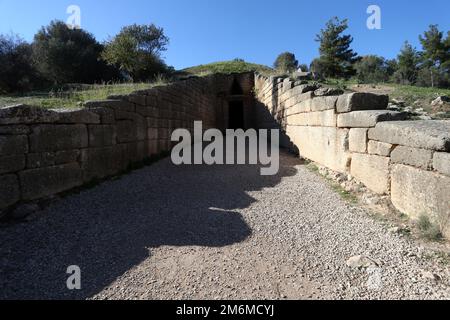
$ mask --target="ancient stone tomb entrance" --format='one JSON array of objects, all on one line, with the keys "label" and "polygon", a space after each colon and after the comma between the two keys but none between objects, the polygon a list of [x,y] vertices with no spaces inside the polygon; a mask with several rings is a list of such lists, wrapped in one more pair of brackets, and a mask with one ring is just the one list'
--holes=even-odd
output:
[{"label": "ancient stone tomb entrance", "polygon": [[236,130],[237,129],[245,129],[245,118],[243,97],[244,93],[242,88],[238,81],[234,79],[230,92],[230,95],[228,105],[228,128]]},{"label": "ancient stone tomb entrance", "polygon": [[244,129],[244,105],[242,100],[237,100],[235,101],[230,101],[229,104],[229,121],[228,128],[231,129],[237,130],[238,129]]}]

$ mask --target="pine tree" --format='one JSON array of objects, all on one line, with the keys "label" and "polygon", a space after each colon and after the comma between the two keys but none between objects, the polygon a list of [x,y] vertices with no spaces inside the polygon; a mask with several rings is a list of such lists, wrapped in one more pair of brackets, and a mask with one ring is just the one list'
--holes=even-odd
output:
[{"label": "pine tree", "polygon": [[341,20],[335,17],[326,23],[326,29],[322,29],[319,35],[317,35],[316,41],[320,43],[320,64],[322,67],[324,72],[323,76],[330,77],[346,77],[350,76],[354,73],[353,64],[357,55],[350,47],[350,46],[353,41],[353,37],[350,35],[345,35],[341,34],[348,28],[348,20]]},{"label": "pine tree", "polygon": [[407,84],[414,84],[417,78],[418,70],[419,55],[415,48],[413,47],[406,41],[404,45],[401,50],[400,54],[398,56],[398,68],[394,76],[398,83]]},{"label": "pine tree", "polygon": [[423,52],[422,56],[424,61],[424,67],[429,70],[431,82],[431,86],[434,87],[436,74],[439,73],[441,65],[445,62],[446,58],[446,46],[443,40],[443,33],[439,31],[438,26],[436,25],[430,25],[429,30],[425,32],[423,36],[419,36],[419,38],[423,48]]}]

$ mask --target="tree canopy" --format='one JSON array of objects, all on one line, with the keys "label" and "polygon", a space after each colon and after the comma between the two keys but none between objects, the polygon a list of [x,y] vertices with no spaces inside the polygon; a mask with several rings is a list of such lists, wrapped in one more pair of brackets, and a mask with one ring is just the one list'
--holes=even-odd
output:
[{"label": "tree canopy", "polygon": [[279,55],[274,63],[274,68],[281,72],[286,73],[290,73],[296,71],[299,65],[299,63],[295,56],[295,54],[288,52],[284,52]]},{"label": "tree canopy", "polygon": [[93,35],[81,29],[70,29],[64,22],[58,21],[52,21],[48,26],[44,27],[36,34],[32,45],[33,51],[33,59],[37,69],[43,76],[54,84],[71,83],[91,83],[100,80],[104,80],[103,76],[107,65],[99,59],[100,54],[103,50],[103,46],[97,42]]},{"label": "tree canopy", "polygon": [[357,55],[350,47],[353,40],[352,36],[342,34],[348,29],[348,21],[335,17],[328,21],[325,28],[317,35],[316,41],[320,43],[319,53],[320,51],[320,63],[322,75],[328,77],[346,77],[350,76],[354,73],[353,64]]},{"label": "tree canopy", "polygon": [[165,71],[166,67],[161,58],[161,52],[166,51],[169,40],[164,34],[164,29],[158,27],[153,24],[149,25],[138,25],[134,24],[123,28],[118,35],[108,41],[102,54],[102,58],[109,64],[117,67],[122,71],[126,73],[134,80],[147,80],[151,77],[157,74]]}]

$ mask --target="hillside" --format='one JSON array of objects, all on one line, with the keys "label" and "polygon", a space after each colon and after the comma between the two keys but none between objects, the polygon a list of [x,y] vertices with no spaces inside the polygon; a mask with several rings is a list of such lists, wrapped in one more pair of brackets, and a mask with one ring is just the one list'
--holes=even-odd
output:
[{"label": "hillside", "polygon": [[190,74],[195,75],[204,75],[218,73],[231,73],[250,72],[254,71],[259,72],[265,74],[270,74],[274,72],[274,70],[268,66],[246,62],[242,60],[234,60],[230,61],[226,61],[218,62],[202,65],[192,67],[181,70],[181,72]]}]

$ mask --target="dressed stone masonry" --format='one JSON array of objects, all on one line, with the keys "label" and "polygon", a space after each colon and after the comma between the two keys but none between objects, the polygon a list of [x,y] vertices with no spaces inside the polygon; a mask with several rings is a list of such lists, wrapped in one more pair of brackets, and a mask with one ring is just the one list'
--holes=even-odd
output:
[{"label": "dressed stone masonry", "polygon": [[[10,212],[20,203],[38,200],[58,194],[97,180],[117,175],[126,170],[132,165],[168,152],[172,149],[171,135],[174,129],[185,128],[193,131],[194,121],[202,121],[204,129],[214,128],[225,129],[224,114],[230,89],[236,81],[243,90],[242,98],[247,114],[253,113],[249,106],[254,106],[252,92],[254,77],[253,73],[229,75],[215,75],[202,78],[193,77],[168,85],[135,92],[124,96],[113,96],[108,100],[86,102],[84,108],[77,110],[53,110],[23,105],[0,108],[0,215]],[[246,117],[247,124],[253,126],[251,118]]]},{"label": "dressed stone masonry", "polygon": [[397,112],[387,111],[389,96],[366,93],[346,93],[333,89],[318,88],[317,86],[278,77],[267,77],[256,74],[255,79],[255,88],[258,104],[258,125],[263,128],[278,127],[284,130],[286,134],[283,145],[299,152],[301,156],[336,171],[349,174],[354,177],[376,193],[390,196],[393,204],[397,209],[415,219],[424,214],[430,217],[441,226],[445,234],[450,238],[450,121],[404,121],[407,115]]},{"label": "dressed stone masonry", "polygon": [[202,78],[193,77],[169,85],[136,92],[126,96],[112,96],[107,100],[87,102],[81,110],[49,110],[24,105],[0,108],[0,211],[8,213],[21,203],[39,200],[83,185],[96,180],[118,175],[131,165],[170,151],[173,145],[170,139],[173,130],[181,128],[193,130],[194,121],[203,121],[203,129],[216,128],[223,130],[229,126],[230,107],[237,101],[242,104],[244,128],[282,129],[281,146],[299,151],[302,157],[312,160],[335,171],[350,174],[376,193],[388,195],[397,209],[415,219],[425,214],[441,225],[446,235],[450,236],[450,121],[406,121],[403,113],[387,111],[389,97],[366,93],[345,93],[338,89],[321,88],[315,85],[278,77],[265,77],[258,74],[245,73],[229,75],[214,75]]}]

